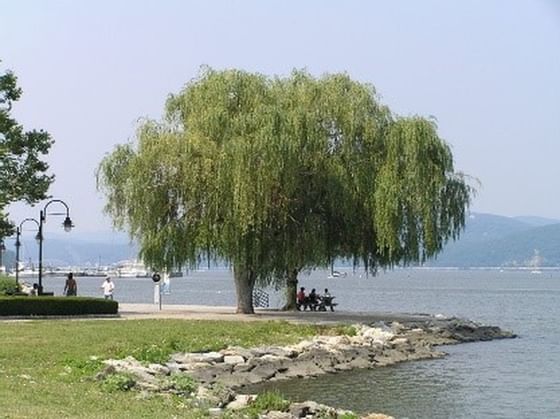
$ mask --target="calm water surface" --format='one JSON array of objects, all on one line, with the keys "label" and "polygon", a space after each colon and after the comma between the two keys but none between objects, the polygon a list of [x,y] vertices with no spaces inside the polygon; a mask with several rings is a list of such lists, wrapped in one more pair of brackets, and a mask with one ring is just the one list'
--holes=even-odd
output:
[{"label": "calm water surface", "polygon": [[[399,418],[560,418],[560,272],[546,272],[540,275],[523,272],[397,270],[370,278],[349,275],[345,278],[328,279],[325,272],[316,271],[299,277],[301,284],[307,288],[329,289],[337,298],[340,310],[422,313],[456,315],[509,329],[520,335],[518,339],[458,345],[444,348],[450,355],[444,359],[414,362],[373,370],[355,371],[324,376],[319,379],[295,380],[267,384],[261,387],[276,389],[293,400],[311,399],[327,404],[360,412],[383,412]],[[164,296],[164,304],[187,304],[235,305],[235,293],[229,271],[193,272],[185,278],[172,280],[171,294]],[[151,302],[153,298],[153,283],[148,279],[116,279],[116,299],[122,302]],[[79,295],[101,296],[102,278],[78,278]],[[45,278],[45,290],[62,294],[63,278]],[[272,306],[282,305],[282,295],[270,289]]]}]

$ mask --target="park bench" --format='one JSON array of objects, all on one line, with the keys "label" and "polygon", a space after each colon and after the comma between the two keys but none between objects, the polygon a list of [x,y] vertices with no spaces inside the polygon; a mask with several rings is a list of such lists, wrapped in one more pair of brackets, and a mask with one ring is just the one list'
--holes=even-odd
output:
[{"label": "park bench", "polygon": [[327,311],[327,307],[329,307],[331,311],[335,312],[334,311],[334,306],[338,305],[339,304],[333,302],[334,296],[329,296],[331,297],[322,297],[320,298],[317,306],[317,310],[320,311]]},{"label": "park bench", "polygon": [[339,305],[333,302],[334,296],[326,297],[318,297],[316,301],[311,301],[308,296],[307,296],[303,302],[299,302],[296,304],[298,312],[299,311],[306,311],[308,307],[311,311],[327,311],[327,308],[330,308],[331,311],[334,311],[334,306]]}]

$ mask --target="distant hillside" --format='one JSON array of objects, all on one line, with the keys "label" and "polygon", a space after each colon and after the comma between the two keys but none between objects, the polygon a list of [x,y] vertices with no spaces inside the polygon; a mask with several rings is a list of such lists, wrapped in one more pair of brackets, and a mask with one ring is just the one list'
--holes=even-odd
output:
[{"label": "distant hillside", "polygon": [[[529,216],[517,217],[507,217],[489,214],[473,213],[467,221],[466,228],[458,241],[449,243],[441,254],[434,260],[429,261],[424,265],[436,267],[471,267],[528,266],[537,251],[542,266],[560,266],[560,220]],[[45,235],[44,250],[44,264],[60,265],[108,265],[124,259],[137,259],[138,249],[134,243],[130,243],[126,234],[111,232],[87,233],[76,231],[70,233],[52,232],[48,231]],[[37,262],[38,248],[32,234],[28,234],[21,238],[23,242],[21,260]],[[9,267],[13,266],[14,240],[6,239],[8,251],[5,255],[5,264]]]},{"label": "distant hillside", "polygon": [[527,266],[531,265],[533,257],[538,254],[541,266],[560,266],[560,221],[533,217],[520,217],[512,218],[486,214],[474,214],[468,220],[465,231],[457,242],[449,243],[437,259],[429,262],[425,266],[481,267],[512,266]]},{"label": "distant hillside", "polygon": [[517,219],[513,218],[490,214],[478,213],[472,213],[467,220],[466,227],[461,236],[461,241],[482,241],[499,238],[514,233],[526,231],[534,227],[532,225]]},{"label": "distant hillside", "polygon": [[560,220],[541,217],[531,216],[516,216],[518,217],[513,217],[513,219],[520,221],[533,226],[542,226],[556,224],[560,223]]}]

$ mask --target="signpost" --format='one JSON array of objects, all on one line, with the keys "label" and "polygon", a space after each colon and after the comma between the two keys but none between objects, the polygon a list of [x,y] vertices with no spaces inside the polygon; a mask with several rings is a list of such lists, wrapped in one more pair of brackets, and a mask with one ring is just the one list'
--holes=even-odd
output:
[{"label": "signpost", "polygon": [[155,273],[151,276],[154,283],[154,304],[159,305],[159,310],[162,311],[162,303],[163,295],[170,295],[170,279],[169,275],[166,271],[163,275],[163,281],[162,276],[158,273]]},{"label": "signpost", "polygon": [[154,304],[155,304],[159,305],[159,309],[161,312],[162,306],[162,302],[161,287],[160,280],[161,282],[161,277],[159,273],[155,273],[152,275],[152,279],[154,283]]}]

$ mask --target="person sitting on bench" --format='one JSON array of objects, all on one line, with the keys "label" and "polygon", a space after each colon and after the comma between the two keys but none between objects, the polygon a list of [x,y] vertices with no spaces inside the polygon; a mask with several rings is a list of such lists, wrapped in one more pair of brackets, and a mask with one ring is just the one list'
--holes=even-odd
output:
[{"label": "person sitting on bench", "polygon": [[330,307],[331,311],[334,311],[334,306],[338,304],[332,302],[335,297],[333,297],[325,287],[324,294],[321,296],[318,308],[319,311],[326,311],[327,306]]},{"label": "person sitting on bench", "polygon": [[311,310],[314,311],[316,310],[319,300],[317,293],[316,295],[316,290],[313,288],[310,293],[307,299],[308,299],[308,304]]},{"label": "person sitting on bench", "polygon": [[301,287],[299,291],[296,296],[296,306],[298,311],[302,311],[301,310],[302,305],[303,307],[304,312],[307,306],[306,303],[305,287]]}]

